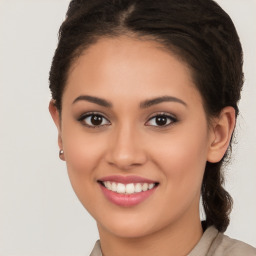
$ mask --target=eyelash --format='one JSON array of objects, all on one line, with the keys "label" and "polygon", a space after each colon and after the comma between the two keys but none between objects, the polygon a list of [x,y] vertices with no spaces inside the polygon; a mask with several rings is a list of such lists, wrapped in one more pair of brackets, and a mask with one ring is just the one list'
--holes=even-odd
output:
[{"label": "eyelash", "polygon": [[[84,114],[79,117],[78,121],[81,122],[81,123],[89,128],[94,128],[92,129],[99,128],[110,125],[111,124],[109,120],[103,115],[101,113],[95,112],[90,112],[85,114]],[[109,124],[91,125],[87,124],[85,121],[86,118],[91,117],[92,119],[92,116],[96,116],[101,118],[107,121],[108,123]],[[90,121],[91,123],[91,118]]]},{"label": "eyelash", "polygon": [[[95,129],[96,128],[101,128],[110,125],[111,123],[105,116],[100,113],[96,112],[91,112],[81,115],[78,120],[78,121],[89,128],[91,128]],[[150,117],[148,121],[144,124],[147,126],[152,126],[158,128],[164,128],[169,126],[177,122],[178,121],[177,118],[172,115],[166,113],[160,112],[162,113],[157,113],[153,115],[155,116]],[[99,117],[103,120],[106,120],[103,122],[108,122],[106,123],[97,125],[89,124],[85,122],[85,119],[90,117],[90,123],[92,120],[91,121],[92,116]],[[167,119],[168,121],[168,123],[163,125],[148,125],[148,123],[154,119],[158,118],[158,117]],[[156,124],[156,119],[155,122]]]},{"label": "eyelash", "polygon": [[[153,116],[147,121],[145,125],[149,126],[151,126],[146,124],[150,122],[150,121],[159,117],[161,118],[165,118],[165,119],[169,120],[169,123],[164,125],[150,125],[155,127],[158,128],[164,128],[172,125],[178,121],[177,118],[170,114],[161,112],[162,113],[157,113]],[[156,120],[155,121],[156,123]]]}]

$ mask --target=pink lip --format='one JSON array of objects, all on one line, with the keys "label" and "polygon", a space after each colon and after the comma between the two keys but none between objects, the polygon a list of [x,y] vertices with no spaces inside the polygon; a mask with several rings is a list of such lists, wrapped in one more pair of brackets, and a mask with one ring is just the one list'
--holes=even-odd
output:
[{"label": "pink lip", "polygon": [[101,181],[108,181],[120,183],[126,184],[133,183],[157,183],[157,181],[155,181],[148,179],[137,176],[127,176],[115,175],[111,175],[113,176],[108,176],[98,179]]},{"label": "pink lip", "polygon": [[108,181],[119,183],[127,184],[132,183],[158,183],[158,182],[148,179],[137,176],[128,176],[112,175],[114,176],[109,176],[99,179],[99,185],[103,193],[108,200],[113,203],[119,206],[125,207],[129,207],[137,205],[144,201],[154,193],[157,187],[156,185],[153,189],[132,194],[120,194],[109,190],[101,184],[101,182]]},{"label": "pink lip", "polygon": [[156,188],[156,186],[152,189],[142,192],[131,194],[119,194],[115,192],[109,190],[102,185],[100,185],[101,189],[102,189],[103,193],[108,200],[113,203],[119,206],[125,207],[129,207],[137,205],[145,200],[149,197],[155,192]]}]

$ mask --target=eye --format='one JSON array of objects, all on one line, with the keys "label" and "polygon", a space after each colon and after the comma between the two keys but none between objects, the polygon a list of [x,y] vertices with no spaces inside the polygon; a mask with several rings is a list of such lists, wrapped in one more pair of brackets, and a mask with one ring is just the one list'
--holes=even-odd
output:
[{"label": "eye", "polygon": [[145,124],[148,126],[167,126],[171,124],[176,122],[178,120],[172,116],[165,114],[159,114],[149,119],[149,121]]},{"label": "eye", "polygon": [[96,113],[89,113],[91,114],[86,114],[81,116],[78,121],[82,122],[85,125],[91,128],[94,128],[102,126],[109,125],[110,123],[103,115]]}]

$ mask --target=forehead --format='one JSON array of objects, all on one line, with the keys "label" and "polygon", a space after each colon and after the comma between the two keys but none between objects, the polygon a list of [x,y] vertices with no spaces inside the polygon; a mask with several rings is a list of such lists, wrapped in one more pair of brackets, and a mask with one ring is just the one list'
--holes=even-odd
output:
[{"label": "forehead", "polygon": [[142,97],[146,98],[160,95],[171,94],[174,96],[185,97],[194,94],[198,96],[198,92],[193,81],[191,71],[187,65],[168,50],[168,51],[160,44],[151,40],[142,40],[124,36],[116,38],[103,38],[93,45],[86,49],[83,53],[75,62],[70,70],[64,95],[65,99],[65,94],[74,97],[80,96],[77,94],[97,94],[97,96],[103,96],[107,94],[110,96],[126,97],[130,95],[134,97]]}]

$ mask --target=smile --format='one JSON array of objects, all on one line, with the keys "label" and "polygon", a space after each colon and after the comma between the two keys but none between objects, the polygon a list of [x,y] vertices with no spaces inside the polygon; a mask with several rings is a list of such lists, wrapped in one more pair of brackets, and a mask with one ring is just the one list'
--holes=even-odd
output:
[{"label": "smile", "polygon": [[119,183],[109,181],[105,181],[101,183],[109,190],[115,192],[119,194],[131,194],[143,192],[153,189],[157,184],[158,183],[131,183],[127,184]]},{"label": "smile", "polygon": [[160,182],[155,182],[155,181],[136,176],[122,176],[116,175],[118,176],[109,176],[98,180],[98,182],[105,198],[112,203],[119,206],[125,207],[129,207],[137,205],[141,203],[152,195],[156,190]]}]

